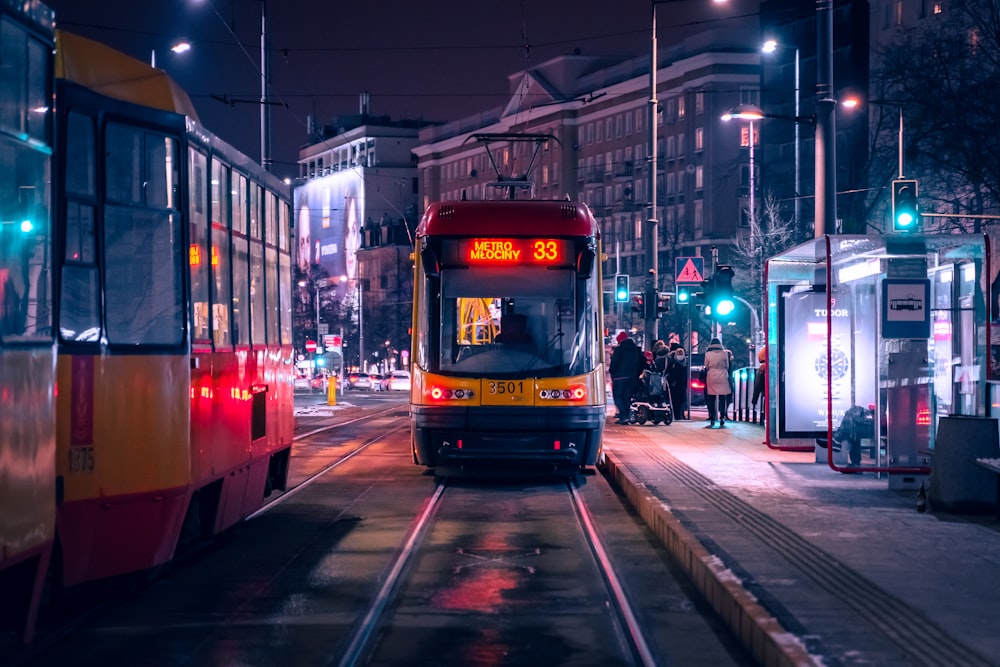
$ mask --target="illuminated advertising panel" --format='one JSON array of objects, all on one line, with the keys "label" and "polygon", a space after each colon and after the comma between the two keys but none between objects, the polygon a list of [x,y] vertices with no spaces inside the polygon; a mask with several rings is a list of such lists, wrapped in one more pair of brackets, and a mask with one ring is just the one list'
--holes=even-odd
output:
[{"label": "illuminated advertising panel", "polygon": [[344,170],[321,178],[315,179],[295,188],[294,195],[295,226],[297,235],[296,262],[302,271],[308,271],[310,264],[316,263],[326,269],[330,276],[347,276],[351,279],[357,278],[357,265],[356,254],[360,244],[360,228],[365,215],[363,208],[364,194],[364,182],[357,170]]},{"label": "illuminated advertising panel", "polygon": [[833,425],[837,426],[845,412],[852,404],[853,358],[874,358],[852,354],[851,327],[851,306],[848,292],[843,295],[834,294],[830,320],[832,332],[831,360],[827,360],[827,301],[825,293],[809,291],[792,292],[786,289],[782,295],[784,342],[782,365],[783,385],[781,393],[781,435],[787,437],[814,437],[826,431],[828,378],[832,387]]}]

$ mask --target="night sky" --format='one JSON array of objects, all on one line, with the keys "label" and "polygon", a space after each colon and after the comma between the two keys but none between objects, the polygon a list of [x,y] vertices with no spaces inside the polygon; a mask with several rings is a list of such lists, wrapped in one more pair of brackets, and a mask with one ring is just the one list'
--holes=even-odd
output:
[{"label": "night sky", "polygon": [[[507,103],[508,75],[578,49],[585,54],[636,56],[648,54],[650,46],[650,5],[648,0],[414,0],[365,0],[361,2],[302,0],[268,0],[267,5],[271,71],[272,147],[273,171],[280,176],[297,176],[297,150],[307,142],[307,117],[312,114],[320,126],[335,115],[358,113],[360,93],[370,93],[370,113],[445,122]],[[260,0],[48,0],[60,28],[95,39],[148,62],[154,49],[157,61],[190,95],[205,126],[255,159],[260,159]],[[758,10],[753,0],[729,0],[728,5],[715,5],[707,0],[681,0],[658,5],[659,45],[664,50],[674,35],[706,26],[737,27],[739,23],[726,17],[745,16]],[[175,56],[168,47],[181,36],[194,44],[189,53]],[[214,97],[243,100],[230,106]]]}]

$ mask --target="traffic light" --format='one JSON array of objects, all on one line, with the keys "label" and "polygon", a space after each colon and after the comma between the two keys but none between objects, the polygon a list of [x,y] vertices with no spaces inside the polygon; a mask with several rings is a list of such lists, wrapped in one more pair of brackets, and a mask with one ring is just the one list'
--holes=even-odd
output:
[{"label": "traffic light", "polygon": [[714,314],[718,317],[725,318],[732,314],[735,309],[732,281],[735,273],[730,265],[719,265],[716,270],[713,280],[710,303]]},{"label": "traffic light", "polygon": [[686,304],[690,303],[691,299],[691,287],[684,285],[686,286],[677,286],[676,293],[676,300],[678,304]]},{"label": "traffic light", "polygon": [[640,317],[645,318],[645,311],[644,300],[643,295],[637,295],[632,297],[632,308],[634,312],[638,313]]},{"label": "traffic light", "polygon": [[657,316],[660,317],[669,312],[672,299],[672,295],[668,293],[659,293],[658,295],[656,311]]},{"label": "traffic light", "polygon": [[623,303],[629,301],[629,276],[626,274],[619,274],[615,276],[616,285],[615,290],[615,301],[618,303]]},{"label": "traffic light", "polygon": [[921,219],[917,197],[917,180],[900,179],[892,181],[892,210],[893,230],[899,232],[910,232],[919,228]]},{"label": "traffic light", "polygon": [[654,290],[647,290],[644,294],[644,303],[645,309],[643,315],[644,319],[655,319],[658,315],[658,310],[659,294]]}]

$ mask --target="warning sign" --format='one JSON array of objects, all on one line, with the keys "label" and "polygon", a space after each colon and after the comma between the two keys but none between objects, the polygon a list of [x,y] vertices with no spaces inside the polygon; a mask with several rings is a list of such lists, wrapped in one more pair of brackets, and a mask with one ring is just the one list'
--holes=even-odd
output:
[{"label": "warning sign", "polygon": [[704,258],[695,256],[693,257],[675,257],[675,284],[694,283],[700,283],[704,281]]}]

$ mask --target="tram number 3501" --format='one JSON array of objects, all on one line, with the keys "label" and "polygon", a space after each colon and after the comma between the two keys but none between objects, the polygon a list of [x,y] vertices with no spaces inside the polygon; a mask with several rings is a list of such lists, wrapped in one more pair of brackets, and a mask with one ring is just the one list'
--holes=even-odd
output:
[{"label": "tram number 3501", "polygon": [[507,394],[523,394],[525,390],[523,381],[508,381],[504,382],[498,381],[489,381],[489,390],[490,394],[502,395]]}]

